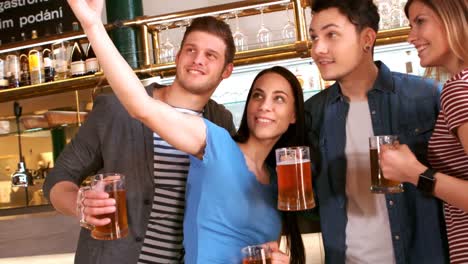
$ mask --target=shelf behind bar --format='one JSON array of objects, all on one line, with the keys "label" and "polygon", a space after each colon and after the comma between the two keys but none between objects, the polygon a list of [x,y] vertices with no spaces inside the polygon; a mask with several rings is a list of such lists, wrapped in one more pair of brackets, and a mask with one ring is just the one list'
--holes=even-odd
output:
[{"label": "shelf behind bar", "polygon": [[[74,32],[73,31],[60,34],[53,35],[47,36],[42,36],[36,39],[31,39],[23,41],[22,40],[11,43],[2,44],[0,47],[0,55],[9,53],[9,52],[21,50],[26,50],[33,47],[50,45],[57,42],[64,41],[70,41],[78,39],[86,39],[86,34],[81,30]],[[111,30],[116,26],[112,24],[105,25],[106,30]]]},{"label": "shelf behind bar", "polygon": [[86,38],[86,35],[81,31],[73,32],[56,35],[45,37],[41,37],[37,39],[32,40],[19,41],[5,44],[0,46],[0,54],[5,54],[14,51],[22,50],[26,50],[33,47],[49,45],[59,41],[69,41],[77,39]]},{"label": "shelf behind bar", "polygon": [[[103,73],[96,73],[95,75],[85,76],[47,83],[11,89],[0,90],[0,103],[4,102],[35,97],[78,90],[93,88],[107,84]],[[311,56],[309,52],[311,43],[307,41],[299,41],[293,44],[280,45],[267,48],[250,50],[237,53],[234,62],[236,66],[294,58],[302,57],[303,58]],[[142,79],[156,76],[165,77],[173,76],[175,73],[175,63],[151,65],[135,70],[135,73]],[[406,41],[409,31],[409,27],[390,30],[380,31],[377,37],[376,45],[386,45]]]},{"label": "shelf behind bar", "polygon": [[[0,103],[4,102],[35,97],[91,88],[108,84],[102,72],[93,75],[71,78],[69,79],[10,89],[0,90]],[[243,65],[278,60],[299,57],[307,57],[307,43],[295,42],[297,43],[247,51],[236,54],[234,65]],[[134,70],[140,79],[156,76],[167,77],[175,74],[175,63],[164,64],[152,65]]]},{"label": "shelf behind bar", "polygon": [[379,31],[377,35],[376,45],[378,46],[380,45],[395,44],[393,43],[407,42],[408,36],[410,31],[410,27],[401,27],[403,28],[399,28],[386,30]]},{"label": "shelf behind bar", "polygon": [[[155,16],[145,16],[139,17],[135,20],[127,21],[122,22],[126,26],[135,26],[145,24],[149,25],[160,24],[178,21],[178,20],[191,19],[202,16],[207,16],[211,15],[215,16],[222,14],[230,13],[234,11],[242,11],[239,16],[258,14],[260,12],[255,8],[264,7],[268,7],[265,11],[265,13],[283,10],[286,7],[280,8],[281,4],[291,3],[291,0],[250,0],[248,1],[242,1],[195,9]],[[243,13],[245,9],[246,13]]]},{"label": "shelf behind bar", "polygon": [[97,86],[106,84],[105,78],[102,73],[96,73],[96,74],[87,76],[71,78],[69,79],[33,85],[23,87],[0,90],[0,103],[10,101],[23,99],[54,94],[78,90],[93,88]]}]

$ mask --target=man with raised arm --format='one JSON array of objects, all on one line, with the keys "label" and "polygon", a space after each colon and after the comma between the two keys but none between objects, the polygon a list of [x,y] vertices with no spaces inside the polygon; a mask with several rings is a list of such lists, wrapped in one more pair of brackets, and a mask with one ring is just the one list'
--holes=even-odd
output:
[{"label": "man with raised arm", "polygon": [[[189,163],[188,156],[172,146],[138,120],[131,117],[114,95],[97,96],[93,110],[75,137],[59,156],[54,168],[47,178],[44,187],[44,192],[58,212],[69,215],[76,215],[77,195],[79,186],[87,176],[100,172],[118,172],[126,175],[126,189],[129,226],[129,235],[125,238],[113,241],[101,241],[91,238],[89,230],[82,228],[74,263],[182,263],[184,258],[183,239],[183,219],[185,207],[185,186]],[[173,85],[160,88],[155,84],[146,87],[146,92],[156,99],[166,103],[184,113],[203,116],[228,130],[232,135],[235,131],[231,113],[222,106],[208,99],[222,80],[229,77],[232,71],[235,49],[229,25],[212,17],[201,17],[193,20],[184,35],[181,46],[181,50],[176,56],[176,76]],[[107,194],[88,191],[83,199],[85,220],[92,225],[106,225],[110,219],[98,219],[94,216],[115,211],[115,201],[108,198]],[[113,71],[106,71],[106,76],[113,74],[119,75],[124,71],[131,71],[131,68],[122,69],[114,67],[114,60],[101,61],[102,66]],[[102,6],[93,10],[95,16],[100,17]],[[99,1],[87,1],[92,5],[99,6]],[[81,8],[84,1],[73,1]],[[88,26],[83,25],[85,29],[94,30]],[[97,53],[101,47],[93,47]],[[112,44],[105,48],[115,48]],[[100,21],[94,25],[103,25]]]}]

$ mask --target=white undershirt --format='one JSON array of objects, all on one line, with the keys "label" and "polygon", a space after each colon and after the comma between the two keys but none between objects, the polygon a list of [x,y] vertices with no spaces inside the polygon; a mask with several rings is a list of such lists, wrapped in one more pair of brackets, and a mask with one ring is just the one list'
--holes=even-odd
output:
[{"label": "white undershirt", "polygon": [[370,176],[369,143],[368,138],[373,135],[372,123],[369,108],[367,100],[362,102],[351,102],[346,123],[346,143],[345,152],[347,160],[346,189],[347,201],[347,215],[348,219],[346,229],[346,264],[353,264],[378,263],[380,264],[395,263],[395,260],[391,236],[388,213],[384,194],[374,194],[370,192],[370,187],[371,183]]}]

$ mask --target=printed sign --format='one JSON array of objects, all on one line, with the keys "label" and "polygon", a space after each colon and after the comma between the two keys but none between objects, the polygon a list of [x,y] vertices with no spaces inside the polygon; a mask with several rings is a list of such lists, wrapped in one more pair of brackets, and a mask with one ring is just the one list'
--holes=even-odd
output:
[{"label": "printed sign", "polygon": [[21,33],[25,33],[26,39],[31,39],[31,34],[32,30],[36,30],[39,37],[56,34],[58,25],[61,23],[64,32],[72,30],[72,22],[77,20],[72,11],[68,5],[66,0],[0,0],[0,38],[3,44],[12,42],[12,36],[17,41],[22,41]]}]

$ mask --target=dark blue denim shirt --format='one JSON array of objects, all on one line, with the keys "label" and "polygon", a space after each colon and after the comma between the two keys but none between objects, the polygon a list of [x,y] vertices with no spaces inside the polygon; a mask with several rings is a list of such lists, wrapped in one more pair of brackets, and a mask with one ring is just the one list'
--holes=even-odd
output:
[{"label": "dark blue denim shirt", "polygon": [[[341,92],[339,84],[334,85],[307,100],[305,105],[307,132],[307,139],[312,149],[312,157],[314,165],[314,188],[316,192],[325,252],[326,263],[345,263],[347,211],[347,198],[345,192],[347,163],[345,154],[346,136],[345,127],[349,104]],[[427,165],[426,150],[439,110],[440,86],[430,80],[410,75],[392,72],[382,62],[376,62],[379,72],[373,87],[368,93],[368,101],[374,135],[399,134],[400,142],[408,145],[420,161]],[[414,185],[405,183],[403,194],[386,194],[386,199],[395,257],[398,264],[409,263],[439,264],[448,262],[446,238],[441,202],[434,198],[423,195]]]}]

